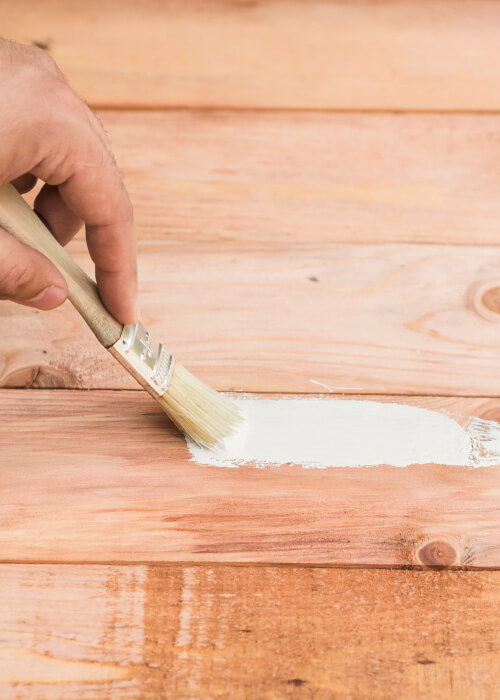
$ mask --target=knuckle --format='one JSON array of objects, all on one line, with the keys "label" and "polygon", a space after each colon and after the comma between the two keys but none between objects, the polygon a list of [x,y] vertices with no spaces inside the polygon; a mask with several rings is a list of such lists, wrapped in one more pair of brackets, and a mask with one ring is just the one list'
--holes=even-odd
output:
[{"label": "knuckle", "polygon": [[30,59],[36,63],[36,64],[44,69],[49,71],[59,76],[62,76],[62,73],[57,64],[55,60],[48,54],[46,50],[38,47],[33,46],[29,47],[30,53]]},{"label": "knuckle", "polygon": [[20,70],[27,68],[35,69],[39,72],[48,72],[64,80],[64,76],[56,62],[47,50],[35,45],[22,44],[0,38],[0,60],[6,61],[15,66]]},{"label": "knuckle", "polygon": [[[16,81],[22,100],[20,104],[29,109],[28,115],[31,123],[39,124],[40,130],[49,121],[54,121],[58,119],[61,112],[58,102],[65,104],[70,101],[66,96],[66,92],[72,92],[68,85],[51,73],[41,69],[39,65],[26,63],[18,72],[16,76]],[[58,108],[54,109],[56,104]]]},{"label": "knuckle", "polygon": [[129,195],[127,191],[122,184],[121,202],[120,200],[121,216],[122,220],[129,222],[133,222],[134,218],[134,212],[132,203]]},{"label": "knuckle", "polygon": [[116,231],[120,225],[126,225],[133,224],[133,207],[129,196],[124,186],[119,177],[118,173],[110,163],[106,170],[108,181],[113,182],[113,189],[103,189],[103,194],[99,201],[99,212],[102,225],[109,227],[109,235],[113,236],[117,235]]},{"label": "knuckle", "polygon": [[37,117],[41,127],[51,125],[60,129],[69,121],[75,121],[75,115],[82,113],[82,103],[80,99],[67,83],[52,73],[42,70],[37,66],[28,66],[23,69],[22,77],[24,82],[24,93],[31,95],[31,105],[35,113],[32,118]]},{"label": "knuckle", "polygon": [[59,113],[63,118],[72,115],[76,113],[83,114],[83,103],[77,95],[68,84],[52,76],[47,87],[50,94],[51,108],[53,109],[55,104]]},{"label": "knuckle", "polygon": [[0,294],[1,298],[6,299],[17,296],[20,291],[22,295],[23,290],[31,283],[32,277],[32,271],[27,263],[22,260],[14,260],[7,258],[3,262],[0,272]]}]

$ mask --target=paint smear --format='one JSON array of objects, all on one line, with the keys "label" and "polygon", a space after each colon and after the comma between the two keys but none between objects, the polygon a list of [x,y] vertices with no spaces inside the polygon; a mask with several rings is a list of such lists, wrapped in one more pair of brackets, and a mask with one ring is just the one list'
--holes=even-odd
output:
[{"label": "paint smear", "polygon": [[272,399],[241,398],[234,400],[245,416],[245,424],[239,433],[212,450],[200,447],[187,438],[192,460],[201,465],[223,467],[236,467],[249,464],[260,468],[289,464],[306,468],[359,467],[386,465],[397,467],[431,463],[457,466],[482,467],[500,464],[500,424],[472,417],[464,426],[445,413],[402,404],[367,401],[309,398]]}]

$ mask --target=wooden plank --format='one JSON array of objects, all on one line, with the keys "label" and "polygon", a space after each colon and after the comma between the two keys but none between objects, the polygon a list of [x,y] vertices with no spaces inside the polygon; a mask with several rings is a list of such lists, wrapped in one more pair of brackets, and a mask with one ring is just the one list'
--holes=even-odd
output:
[{"label": "wooden plank", "polygon": [[278,108],[444,110],[496,110],[500,109],[498,47],[500,40],[500,6],[490,0],[381,0],[331,1],[269,0],[262,2],[223,0],[208,3],[196,0],[186,2],[146,0],[139,5],[132,0],[91,0],[87,2],[48,0],[38,6],[29,0],[1,0],[2,34],[11,39],[46,46],[81,95],[95,105],[218,106]]},{"label": "wooden plank", "polygon": [[435,572],[215,566],[165,567],[161,566],[1,565],[0,695],[6,700],[30,696],[43,699],[197,697],[258,698],[269,697],[404,698],[494,698],[500,693],[500,647],[498,629],[500,622],[500,574],[496,572]]},{"label": "wooden plank", "polygon": [[[0,406],[0,561],[170,561],[273,562],[384,565],[435,565],[500,566],[500,465],[480,468],[421,465],[403,468],[388,467],[309,469],[287,465],[271,469],[203,467],[191,461],[183,438],[169,425],[161,410],[148,396],[138,392],[2,391]],[[500,401],[484,399],[386,397],[382,400],[445,411],[463,418],[475,416],[499,420]]]},{"label": "wooden plank", "polygon": [[139,238],[157,240],[287,242],[358,243],[419,242],[463,244],[498,244],[499,199],[500,123],[499,115],[348,114],[168,111],[164,112],[103,112],[99,115],[107,130],[134,203]]},{"label": "wooden plank", "polygon": [[[492,247],[430,246],[346,246],[297,244],[235,245],[142,242],[139,252],[143,319],[153,332],[171,347],[181,361],[219,389],[257,391],[318,392],[318,382],[333,392],[499,396],[500,383],[499,304],[494,291],[499,289],[500,249]],[[48,314],[6,303],[0,305],[1,383],[10,386],[60,386],[82,388],[134,388],[135,383],[100,346],[69,305]],[[81,243],[72,248],[81,264],[90,270],[89,261]]]}]

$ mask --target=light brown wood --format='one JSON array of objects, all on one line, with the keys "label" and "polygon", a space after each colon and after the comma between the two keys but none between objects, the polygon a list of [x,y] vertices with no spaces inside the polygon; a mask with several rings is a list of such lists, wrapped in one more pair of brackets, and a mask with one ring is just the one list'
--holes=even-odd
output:
[{"label": "light brown wood", "polygon": [[[171,426],[158,405],[140,392],[4,391],[0,392],[0,561],[189,561],[323,563],[331,564],[500,566],[500,465],[477,469],[423,465],[404,468],[389,467],[310,469],[288,466],[273,469],[202,467],[191,461],[183,438]],[[461,417],[476,416],[499,421],[500,400],[388,397],[381,399],[441,410]]]},{"label": "light brown wood", "polygon": [[500,106],[498,47],[500,40],[500,6],[491,0],[376,0],[336,1],[266,0],[262,2],[185,0],[177,1],[91,0],[86,2],[47,0],[37,5],[30,0],[1,0],[2,35],[15,40],[47,47],[78,92],[95,105],[212,106],[291,108],[498,110]]},{"label": "light brown wood", "polygon": [[0,646],[0,691],[2,698],[87,699],[183,697],[264,698],[449,698],[455,700],[497,697],[500,692],[500,615],[500,572],[434,572],[214,566],[126,566],[4,565],[0,567],[0,624],[2,631]]},{"label": "light brown wood", "polygon": [[98,114],[109,136],[134,206],[139,239],[212,242],[219,241],[351,243],[413,243],[498,244],[500,212],[498,164],[500,160],[500,115],[429,114],[358,114],[174,110],[170,111],[102,111]]},{"label": "light brown wood", "polygon": [[[253,111],[101,112],[137,210],[144,319],[193,371],[219,388],[263,391],[423,393],[429,396],[376,398],[500,421],[500,399],[432,397],[432,393],[499,396],[500,287],[498,141],[500,117],[489,114],[347,114],[268,112],[261,109],[498,111],[500,4],[486,0],[315,0],[116,2],[0,2],[3,35],[47,48],[79,92],[96,106],[243,107]],[[337,570],[328,568],[225,566],[216,562],[288,562],[344,565],[500,567],[500,465],[479,470],[431,465],[398,469],[386,467],[316,471],[290,467],[271,470],[202,468],[189,461],[185,444],[150,397],[138,392],[12,391],[0,391],[0,562],[0,579],[0,697],[5,698],[337,698],[493,698],[500,696],[499,573],[482,571]],[[48,315],[7,303],[0,305],[0,385],[41,387],[135,388],[135,384],[99,347],[69,306]],[[78,562],[214,562],[208,565],[74,564]],[[80,242],[70,248],[88,272],[92,268]]]},{"label": "light brown wood", "polygon": [[[500,249],[496,247],[428,246],[347,246],[296,244],[185,244],[144,242],[139,247],[139,268],[143,322],[187,368],[218,389],[258,391],[407,394],[500,395],[500,317],[487,292],[500,286]],[[69,305],[47,314],[5,302],[0,305],[0,373],[2,385],[91,388],[138,388],[134,380],[102,350]],[[90,272],[92,265],[81,242],[70,249],[78,263]]]},{"label": "light brown wood", "polygon": [[0,226],[20,241],[37,250],[49,258],[62,274],[68,286],[68,298],[104,347],[109,347],[119,340],[123,326],[114,319],[101,302],[96,284],[75,262],[53,236],[11,184],[7,183],[0,187]]},{"label": "light brown wood", "polygon": [[500,115],[335,114],[208,111],[128,112],[103,111],[99,115],[107,131],[133,201],[139,238],[152,240],[292,242],[357,243],[417,242],[463,244],[499,244],[500,192]]}]

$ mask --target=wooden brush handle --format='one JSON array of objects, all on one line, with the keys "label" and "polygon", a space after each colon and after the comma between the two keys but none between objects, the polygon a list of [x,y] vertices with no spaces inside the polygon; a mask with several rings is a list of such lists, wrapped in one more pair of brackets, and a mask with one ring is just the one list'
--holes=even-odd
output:
[{"label": "wooden brush handle", "polygon": [[114,344],[119,338],[123,327],[106,309],[102,303],[95,283],[76,263],[54,237],[13,186],[8,183],[0,187],[0,226],[20,241],[43,253],[60,271],[66,280],[68,287],[70,301],[87,323],[103,346],[108,347]]}]

